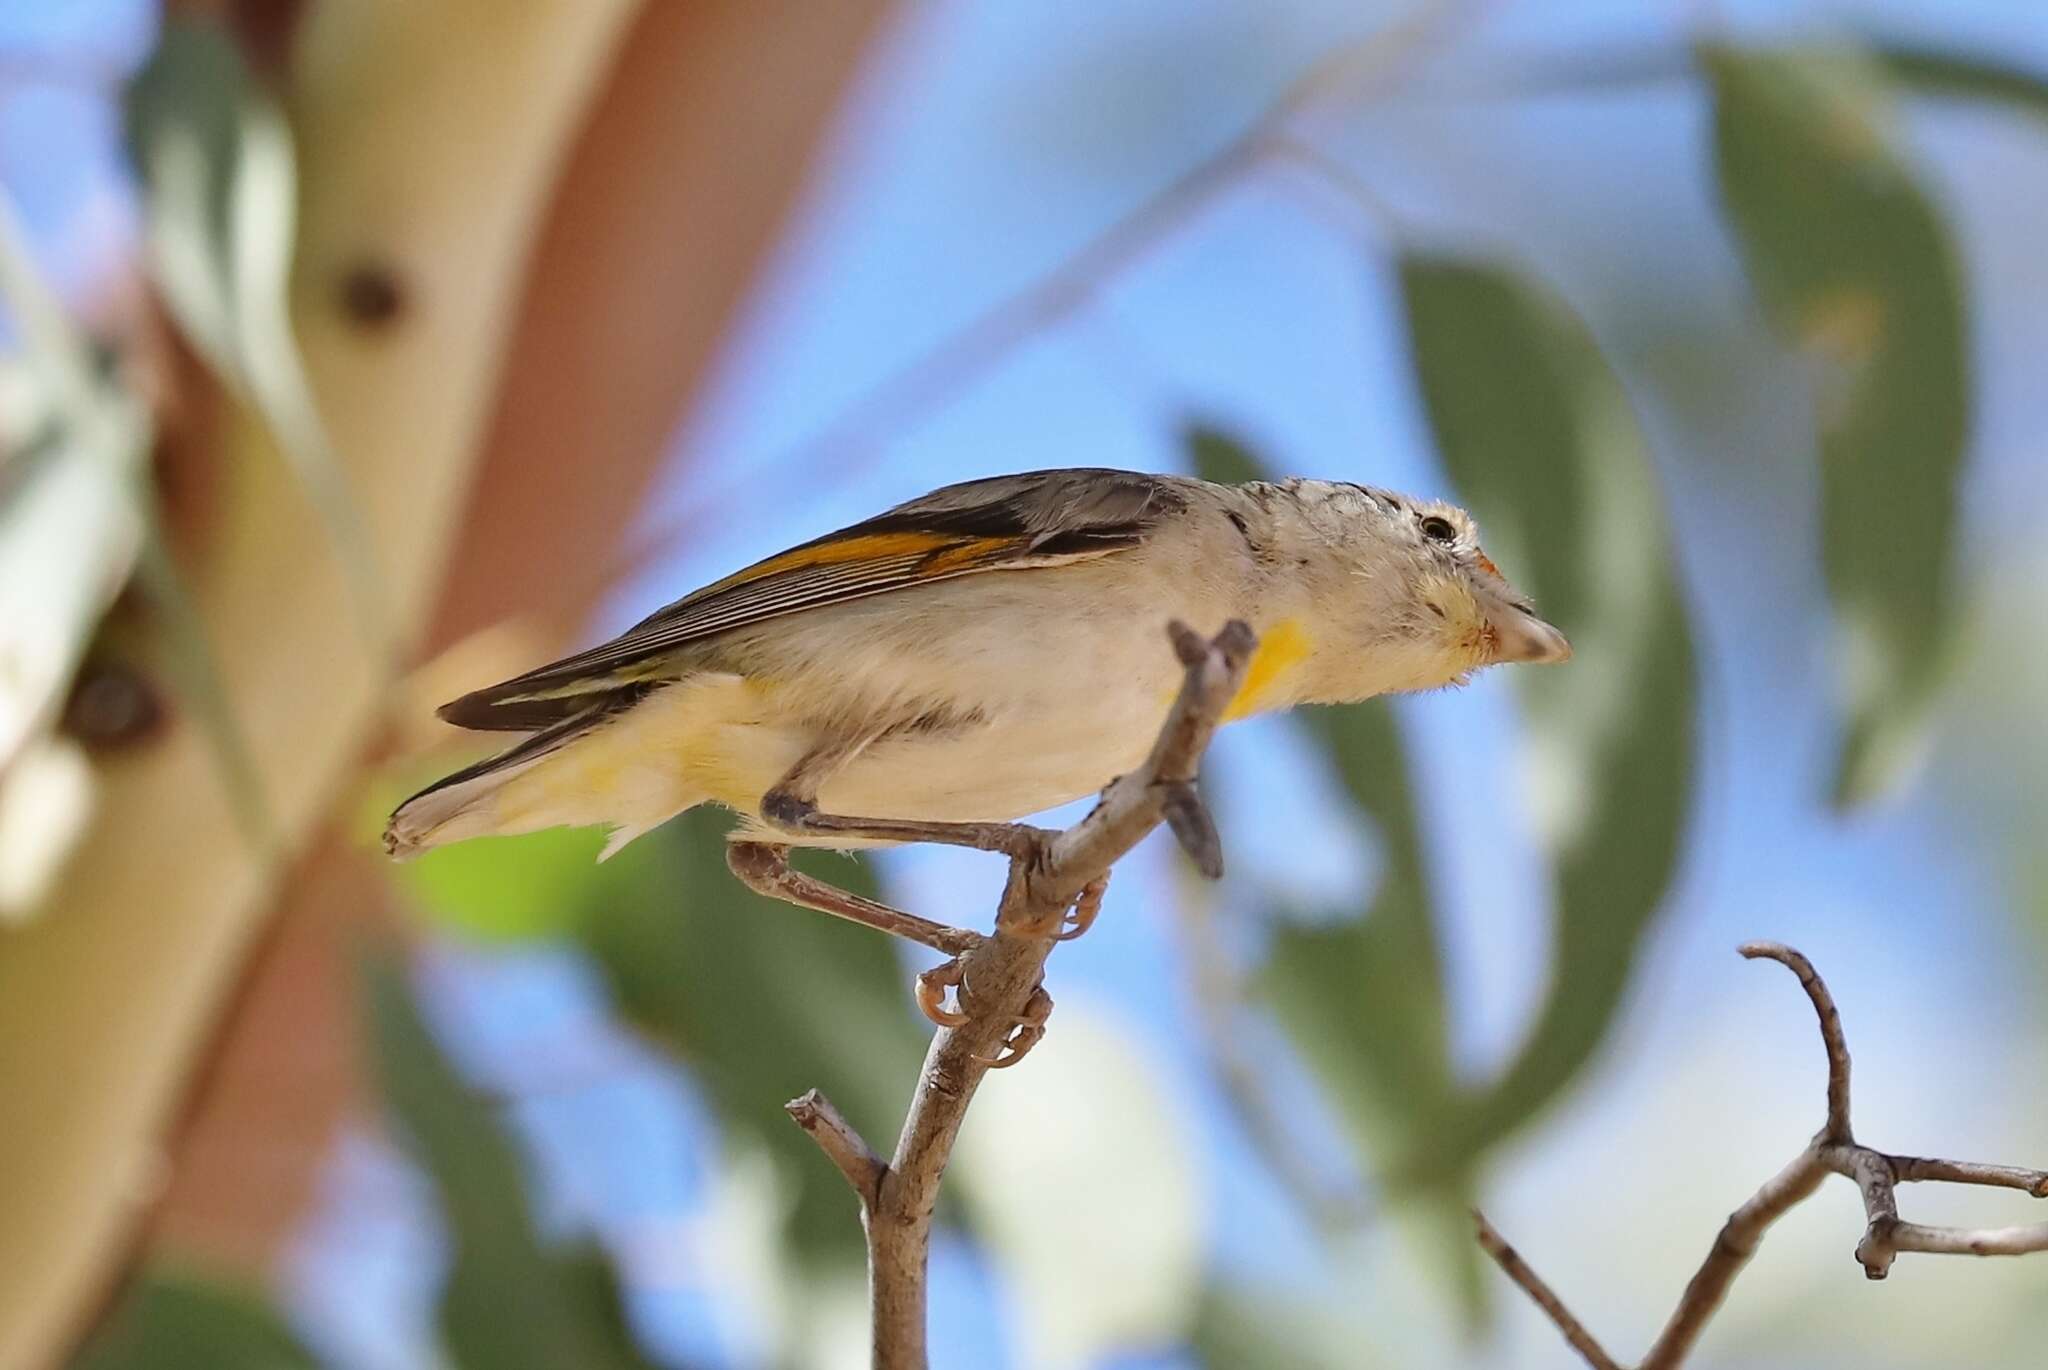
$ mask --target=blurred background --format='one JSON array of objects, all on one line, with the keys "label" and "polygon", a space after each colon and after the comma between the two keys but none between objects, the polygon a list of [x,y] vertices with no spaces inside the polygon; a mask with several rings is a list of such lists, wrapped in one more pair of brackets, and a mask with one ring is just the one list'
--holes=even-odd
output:
[{"label": "blurred background", "polygon": [[[707,0],[3,0],[0,64],[0,1367],[843,1367],[867,1362],[860,1228],[842,1181],[779,1108],[817,1085],[878,1143],[896,1135],[928,1032],[908,993],[920,961],[856,928],[747,895],[722,869],[719,814],[693,813],[597,867],[595,832],[477,842],[395,869],[374,848],[392,800],[482,750],[431,718],[434,703],[606,635],[724,571],[954,479],[1053,465],[1330,476],[1464,500],[1498,561],[1575,640],[1569,668],[1230,728],[1207,767],[1232,874],[1204,887],[1161,839],[1122,864],[1098,927],[1051,962],[1057,1016],[1026,1067],[990,1079],[961,1137],[933,1261],[934,1365],[1063,1370],[1568,1364],[1556,1335],[1472,1246],[1465,1209],[1477,1201],[1623,1359],[1649,1344],[1727,1212],[1794,1154],[1822,1119],[1824,1063],[1798,986],[1732,950],[1752,936],[1793,942],[1829,977],[1856,1052],[1858,1136],[1892,1151],[2048,1165],[2046,864],[2048,469],[2048,20],[2030,0],[1123,3],[1115,6]],[[1836,1182],[1775,1229],[1698,1354],[1703,1367],[2035,1367],[2048,1340],[2048,1263],[1907,1259],[1877,1286],[1852,1261],[1862,1207]],[[975,853],[907,849],[829,872],[949,922],[986,922],[1002,872]],[[2023,1197],[1911,1190],[1918,1221],[2028,1221]]]}]

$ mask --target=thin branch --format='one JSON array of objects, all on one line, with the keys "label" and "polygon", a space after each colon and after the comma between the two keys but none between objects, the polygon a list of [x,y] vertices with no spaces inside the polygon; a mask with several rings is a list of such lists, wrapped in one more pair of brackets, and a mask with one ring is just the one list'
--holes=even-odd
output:
[{"label": "thin branch", "polygon": [[1890,1232],[1890,1246],[1895,1251],[1984,1256],[2013,1256],[2048,1251],[2048,1223],[1985,1229],[1961,1229],[1900,1222]]},{"label": "thin branch", "polygon": [[1816,1012],[1828,1063],[1827,1114],[1821,1139],[1830,1143],[1847,1143],[1853,1140],[1850,1100],[1851,1061],[1837,1007],[1828,989],[1807,957],[1782,943],[1755,941],[1741,945],[1737,950],[1746,959],[1772,959],[1784,965],[1797,976]]},{"label": "thin branch", "polygon": [[1888,1160],[1898,1183],[1930,1181],[2016,1189],[2038,1198],[2048,1198],[2048,1172],[2015,1167],[1912,1157],[1890,1156]]},{"label": "thin branch", "polygon": [[[1850,1113],[1850,1058],[1837,1006],[1822,979],[1804,955],[1778,942],[1752,942],[1739,948],[1745,958],[1776,960],[1797,974],[1815,1009],[1829,1065],[1826,1123],[1809,1144],[1779,1173],[1730,1216],[1654,1345],[1640,1364],[1640,1370],[1672,1370],[1682,1364],[1772,1224],[1815,1191],[1830,1172],[1853,1179],[1864,1197],[1867,1225],[1854,1253],[1869,1279],[1884,1279],[1900,1252],[1986,1256],[2017,1255],[2048,1251],[2048,1222],[2025,1226],[1977,1229],[1922,1226],[1899,1219],[1895,1186],[1907,1182],[1942,1182],[2011,1189],[2048,1199],[2048,1172],[2001,1165],[1889,1155],[1854,1142]],[[1615,1365],[1558,1297],[1478,1213],[1479,1243],[1518,1287],[1522,1288],[1587,1362],[1598,1370]]]},{"label": "thin branch", "polygon": [[953,1146],[973,1094],[1015,1025],[1025,1021],[1068,911],[1123,855],[1177,810],[1174,832],[1201,866],[1220,869],[1220,847],[1193,784],[1202,754],[1240,686],[1256,640],[1245,623],[1232,621],[1210,641],[1179,622],[1170,625],[1171,642],[1185,669],[1183,683],[1147,762],[1109,785],[1098,805],[1074,827],[1053,834],[1022,827],[992,934],[961,958],[962,1003],[971,997],[972,1017],[963,1026],[940,1030],[932,1041],[893,1159],[886,1167],[815,1090],[790,1104],[789,1109],[862,1196],[867,1228],[875,1365],[886,1370],[921,1370],[926,1364],[926,1277],[932,1216]]},{"label": "thin branch", "polygon": [[1623,1370],[1582,1325],[1550,1288],[1477,1209],[1472,1213],[1479,1245],[1552,1321],[1567,1341],[1594,1370]]},{"label": "thin branch", "polygon": [[865,1212],[874,1209],[887,1165],[819,1090],[813,1089],[785,1104],[785,1110],[796,1124],[808,1133],[845,1177],[860,1198]]},{"label": "thin branch", "polygon": [[1769,1227],[1817,1189],[1826,1172],[1807,1151],[1796,1158],[1728,1218],[1702,1264],[1689,1283],[1669,1321],[1641,1363],[1641,1370],[1669,1370],[1682,1364],[1712,1316],[1718,1311],[1736,1277],[1753,1257]]}]

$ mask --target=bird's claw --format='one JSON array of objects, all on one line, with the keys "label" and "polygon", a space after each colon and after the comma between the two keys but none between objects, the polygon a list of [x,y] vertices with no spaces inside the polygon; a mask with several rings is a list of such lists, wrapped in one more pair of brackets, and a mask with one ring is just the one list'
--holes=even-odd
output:
[{"label": "bird's claw", "polygon": [[1099,914],[1108,883],[1108,875],[1104,874],[1084,887],[1069,907],[1053,917],[1017,926],[1016,931],[1022,936],[1034,938],[1050,938],[1055,941],[1069,941],[1089,931]]},{"label": "bird's claw", "polygon": [[1084,934],[1091,928],[1099,914],[1108,884],[1108,876],[1107,872],[1084,887],[1068,914],[1063,918],[1061,930],[1053,936],[1056,941],[1072,940]]},{"label": "bird's claw", "polygon": [[997,1054],[993,1056],[974,1055],[972,1059],[991,1069],[1007,1068],[1016,1064],[1043,1038],[1053,1006],[1052,998],[1042,985],[1034,989],[1023,1010],[1013,1021],[1010,1029],[997,1046]]},{"label": "bird's claw", "polygon": [[[971,1021],[962,958],[957,956],[917,975],[915,985],[915,998],[920,1009],[929,1020],[939,1027],[950,1029],[962,1027]],[[956,1008],[949,1009],[944,1005],[948,988],[953,989]]]}]

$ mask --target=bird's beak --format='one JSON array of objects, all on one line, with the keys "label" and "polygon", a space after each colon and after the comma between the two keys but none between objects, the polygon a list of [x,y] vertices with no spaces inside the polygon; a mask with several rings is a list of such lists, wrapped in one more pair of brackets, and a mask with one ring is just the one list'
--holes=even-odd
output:
[{"label": "bird's beak", "polygon": [[1494,659],[1498,663],[1553,664],[1568,661],[1572,655],[1571,644],[1556,627],[1528,612],[1505,602],[1496,601],[1486,604],[1486,614],[1497,644]]}]

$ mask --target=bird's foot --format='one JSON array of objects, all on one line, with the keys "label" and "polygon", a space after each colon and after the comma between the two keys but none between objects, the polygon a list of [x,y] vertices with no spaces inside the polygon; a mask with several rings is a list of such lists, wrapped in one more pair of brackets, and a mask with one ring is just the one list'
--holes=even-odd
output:
[{"label": "bird's foot", "polygon": [[[972,1021],[964,975],[964,965],[961,957],[956,956],[919,974],[916,979],[914,992],[917,1004],[926,1017],[939,1027],[949,1029],[962,1027]],[[947,990],[952,989],[955,1007],[947,1008],[946,1003]]]},{"label": "bird's foot", "polygon": [[1009,1030],[998,1044],[994,1056],[975,1055],[973,1059],[992,1069],[1007,1068],[1016,1064],[1043,1038],[1053,1006],[1053,999],[1041,984],[1034,989],[1022,1012],[1015,1017]]}]

